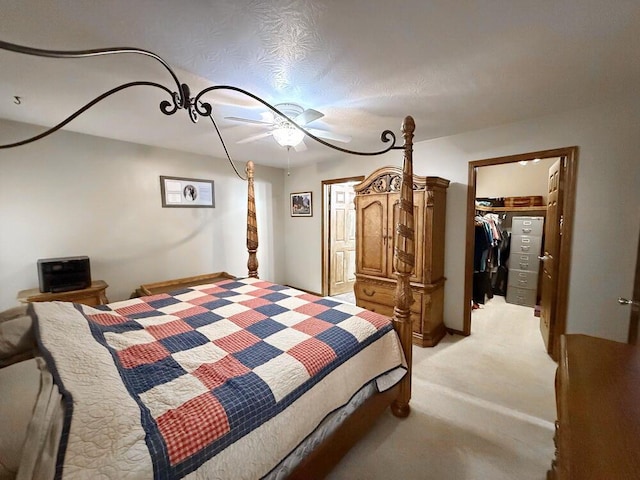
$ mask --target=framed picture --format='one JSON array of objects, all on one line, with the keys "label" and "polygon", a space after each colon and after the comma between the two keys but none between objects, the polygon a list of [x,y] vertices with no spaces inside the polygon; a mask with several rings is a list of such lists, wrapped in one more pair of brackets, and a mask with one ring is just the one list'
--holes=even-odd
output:
[{"label": "framed picture", "polygon": [[178,177],[160,176],[161,191],[162,199],[162,207],[195,208],[215,208],[214,184],[213,180],[193,179]]},{"label": "framed picture", "polygon": [[312,192],[299,192],[295,193],[290,193],[290,209],[292,217],[312,217]]}]

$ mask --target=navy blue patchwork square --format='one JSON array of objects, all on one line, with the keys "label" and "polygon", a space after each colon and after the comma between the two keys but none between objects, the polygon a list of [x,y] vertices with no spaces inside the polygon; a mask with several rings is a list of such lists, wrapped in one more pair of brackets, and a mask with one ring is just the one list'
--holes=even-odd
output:
[{"label": "navy blue patchwork square", "polygon": [[227,291],[223,291],[217,292],[211,295],[220,298],[229,298],[241,295],[244,295],[235,291],[229,290]]},{"label": "navy blue patchwork square", "polygon": [[158,316],[160,315],[164,315],[164,314],[156,310],[148,310],[150,311],[145,311],[132,313],[128,313],[127,312],[126,317],[130,319],[139,319]]},{"label": "navy blue patchwork square", "polygon": [[283,285],[275,284],[265,288],[269,290],[278,291],[283,290],[291,288]]},{"label": "navy blue patchwork square", "polygon": [[291,310],[276,304],[268,304],[261,306],[257,307],[253,309],[264,315],[268,317],[272,317],[280,314]]},{"label": "navy blue patchwork square", "polygon": [[124,382],[130,392],[137,394],[142,393],[158,385],[166,383],[175,379],[187,373],[172,357],[167,357],[152,363],[141,365],[131,368],[124,368],[120,370]]},{"label": "navy blue patchwork square", "polygon": [[283,353],[280,349],[264,342],[261,341],[245,349],[233,354],[236,359],[249,368],[252,369],[267,362]]},{"label": "navy blue patchwork square", "polygon": [[330,323],[337,324],[353,316],[352,314],[333,309],[329,309],[314,316],[317,318],[326,321]]},{"label": "navy blue patchwork square", "polygon": [[146,302],[147,304],[155,309],[159,309],[173,304],[180,303],[180,300],[177,299],[173,297],[165,297],[167,298],[163,298],[149,301]]},{"label": "navy blue patchwork square", "polygon": [[328,344],[335,352],[338,357],[350,356],[357,352],[359,345],[358,339],[350,333],[338,327],[334,326],[317,335],[316,338]]},{"label": "navy blue patchwork square", "polygon": [[277,302],[284,299],[289,298],[290,298],[290,296],[277,292],[273,292],[275,293],[268,294],[261,297],[262,298],[271,302]]},{"label": "navy blue patchwork square", "polygon": [[263,339],[277,332],[286,328],[285,326],[280,323],[269,318],[258,322],[245,328],[250,332],[260,338]]},{"label": "navy blue patchwork square", "polygon": [[205,312],[203,313],[194,315],[189,317],[183,318],[183,321],[189,325],[193,328],[196,329],[205,325],[211,324],[216,322],[222,319],[223,317],[219,315],[212,312]]},{"label": "navy blue patchwork square", "polygon": [[209,343],[209,339],[202,334],[196,331],[190,331],[175,335],[174,335],[158,340],[169,352],[174,353],[190,349]]},{"label": "navy blue patchwork square", "polygon": [[259,426],[264,418],[270,418],[274,411],[276,403],[270,388],[260,377],[252,372],[230,379],[220,386],[211,391],[223,406],[228,417],[232,435],[238,438]]},{"label": "navy blue patchwork square", "polygon": [[[226,284],[221,284],[215,285],[218,287],[222,289],[229,290],[231,290],[245,286],[245,283],[241,282],[233,281],[235,282],[224,283]],[[219,295],[217,292],[215,295]]]},{"label": "navy blue patchwork square", "polygon": [[134,321],[129,321],[127,322],[121,323],[113,325],[102,325],[98,326],[92,322],[89,323],[92,329],[95,328],[101,332],[110,332],[121,333],[131,331],[139,330],[144,328],[142,325]]},{"label": "navy blue patchwork square", "polygon": [[334,300],[332,300],[328,298],[319,298],[318,300],[313,303],[324,305],[329,307],[332,308],[336,306],[341,304],[341,303]]},{"label": "navy blue patchwork square", "polygon": [[201,306],[209,310],[214,310],[221,307],[228,305],[232,303],[228,300],[220,298],[216,300],[202,304]]}]

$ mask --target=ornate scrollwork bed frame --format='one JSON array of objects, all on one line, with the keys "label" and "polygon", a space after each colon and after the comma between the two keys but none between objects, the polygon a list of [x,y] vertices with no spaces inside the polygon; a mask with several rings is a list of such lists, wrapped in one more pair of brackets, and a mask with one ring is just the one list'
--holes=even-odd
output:
[{"label": "ornate scrollwork bed frame", "polygon": [[212,104],[204,100],[203,95],[218,90],[231,90],[245,95],[262,104],[313,140],[329,148],[348,154],[366,156],[380,155],[394,149],[403,150],[404,154],[400,192],[400,210],[395,232],[394,267],[397,277],[393,325],[400,339],[407,363],[408,371],[401,383],[389,391],[372,397],[346,420],[342,427],[324,442],[294,471],[292,478],[321,478],[370,427],[375,419],[390,403],[393,414],[398,417],[405,417],[410,414],[412,347],[412,328],[410,314],[412,299],[409,281],[414,265],[414,231],[412,182],[413,170],[413,139],[415,124],[412,117],[406,116],[402,124],[403,145],[397,147],[395,134],[388,129],[381,133],[380,140],[388,145],[379,151],[365,152],[355,151],[336,146],[313,135],[266,101],[251,93],[238,87],[223,85],[209,86],[193,96],[188,85],[179,81],[178,77],[166,61],[152,52],[135,48],[115,48],[74,51],[58,51],[38,49],[0,41],[0,49],[28,55],[56,58],[80,58],[120,54],[135,54],[150,57],[158,61],[168,72],[175,84],[175,91],[159,83],[148,81],[134,81],[117,86],[95,98],[54,126],[36,136],[0,146],[0,149],[13,148],[39,140],[57,131],[99,102],[120,91],[137,86],[159,88],[167,93],[171,100],[162,101],[159,107],[163,114],[172,115],[179,110],[185,110],[194,123],[202,116],[209,117],[223,146],[227,159],[238,176],[248,182],[247,232],[246,241],[249,256],[247,264],[249,277],[258,277],[258,263],[257,259],[258,237],[254,188],[254,162],[248,161],[246,167],[246,179],[241,176],[232,160],[223,138],[213,116]]}]

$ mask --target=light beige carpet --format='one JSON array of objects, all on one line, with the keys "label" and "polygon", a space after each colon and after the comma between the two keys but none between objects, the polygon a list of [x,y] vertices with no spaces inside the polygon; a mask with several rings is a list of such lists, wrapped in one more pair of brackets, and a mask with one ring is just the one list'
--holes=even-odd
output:
[{"label": "light beige carpet", "polygon": [[332,480],[380,479],[507,480],[544,479],[554,453],[553,439],[555,414],[554,379],[556,365],[546,354],[533,309],[504,303],[504,297],[495,297],[482,308],[472,313],[472,335],[468,337],[447,335],[435,348],[414,347],[414,364],[412,414],[406,419],[397,419],[387,412],[377,423],[368,436],[358,443],[328,477]]}]

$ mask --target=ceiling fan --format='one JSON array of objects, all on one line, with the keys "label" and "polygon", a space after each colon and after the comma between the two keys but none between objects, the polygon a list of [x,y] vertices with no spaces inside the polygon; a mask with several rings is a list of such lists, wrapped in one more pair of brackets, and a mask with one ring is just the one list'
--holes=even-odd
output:
[{"label": "ceiling fan", "polygon": [[[269,111],[262,114],[262,120],[231,116],[223,118],[229,120],[266,127],[268,130],[264,132],[244,138],[235,143],[241,144],[252,142],[267,137],[272,136],[279,145],[289,148],[293,147],[297,151],[302,151],[306,150],[306,146],[303,140],[305,136],[303,132],[293,126],[289,121],[273,112]],[[351,142],[351,137],[335,133],[320,129],[305,127],[310,123],[323,117],[325,114],[313,109],[305,109],[298,104],[290,103],[275,104],[275,108],[287,116],[297,124],[303,127],[312,134],[318,137],[329,140],[346,143]]]}]

